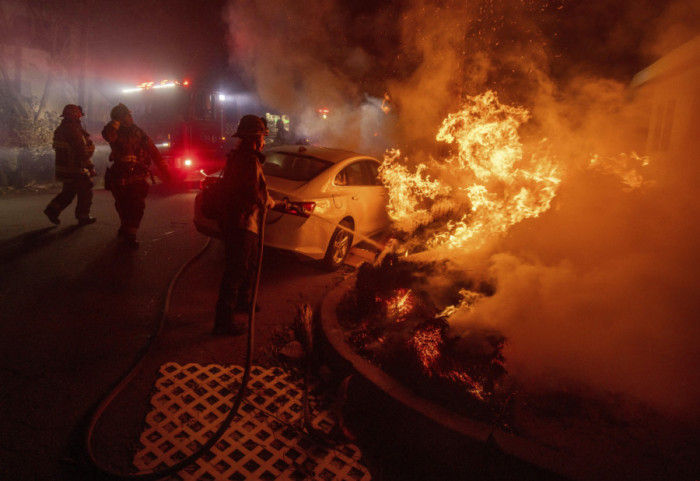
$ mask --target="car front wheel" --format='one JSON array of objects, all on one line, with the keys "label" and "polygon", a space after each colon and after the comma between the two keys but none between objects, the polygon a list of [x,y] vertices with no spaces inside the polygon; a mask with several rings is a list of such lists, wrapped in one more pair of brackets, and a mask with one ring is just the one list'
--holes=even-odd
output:
[{"label": "car front wheel", "polygon": [[349,252],[353,240],[352,227],[348,221],[342,221],[339,226],[335,229],[328,246],[323,262],[325,268],[329,270],[337,270],[343,263]]}]

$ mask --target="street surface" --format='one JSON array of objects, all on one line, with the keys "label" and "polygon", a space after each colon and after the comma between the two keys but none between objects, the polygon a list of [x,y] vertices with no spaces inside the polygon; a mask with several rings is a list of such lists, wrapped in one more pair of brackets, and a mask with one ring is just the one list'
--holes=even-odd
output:
[{"label": "street surface", "polygon": [[[105,464],[126,472],[132,470],[131,462],[159,366],[167,362],[194,363],[243,364],[245,357],[245,336],[223,338],[211,336],[213,310],[222,269],[223,248],[219,240],[210,242],[195,230],[192,223],[193,190],[175,191],[160,184],[151,188],[139,237],[141,247],[135,251],[124,249],[116,235],[119,224],[110,192],[95,189],[92,213],[99,220],[93,225],[78,227],[73,215],[75,202],[62,213],[59,227],[50,223],[42,212],[57,190],[35,193],[13,194],[0,198],[0,397],[0,480],[66,480],[85,479],[79,467],[83,455],[82,442],[84,423],[100,399],[127,372],[155,334],[171,282],[183,266],[196,256],[173,285],[164,327],[149,350],[139,374],[109,408],[95,430],[95,455]],[[254,362],[264,361],[276,329],[292,322],[297,303],[307,302],[316,309],[327,292],[354,271],[350,266],[331,274],[308,262],[301,262],[292,256],[265,250],[258,300],[262,308],[256,317]]]}]

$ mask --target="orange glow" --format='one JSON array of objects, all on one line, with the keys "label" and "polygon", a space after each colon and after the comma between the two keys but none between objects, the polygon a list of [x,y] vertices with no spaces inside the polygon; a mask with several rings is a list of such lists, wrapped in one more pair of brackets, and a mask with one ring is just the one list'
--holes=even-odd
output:
[{"label": "orange glow", "polygon": [[420,164],[413,175],[401,162],[401,153],[397,148],[385,152],[384,160],[380,170],[380,177],[388,188],[389,202],[387,208],[389,214],[394,221],[395,228],[405,231],[413,231],[416,226],[427,222],[431,215],[427,207],[418,207],[424,204],[426,200],[433,200],[438,196],[450,194],[451,188],[443,184],[438,180],[431,180],[429,175],[423,174],[428,167],[424,164]]},{"label": "orange glow", "polygon": [[382,111],[386,114],[387,114],[391,111],[390,102],[391,100],[388,93],[385,93],[380,107]]},{"label": "orange glow", "polygon": [[621,153],[614,157],[609,157],[602,160],[599,155],[595,154],[590,158],[589,169],[602,172],[617,177],[623,185],[623,192],[629,192],[647,185],[651,182],[644,179],[640,171],[642,167],[646,167],[650,161],[648,157],[644,156],[640,156],[633,152],[630,154]]},{"label": "orange glow", "polygon": [[[533,153],[526,157],[517,129],[530,117],[526,109],[500,104],[495,93],[490,91],[467,99],[461,111],[449,115],[444,121],[435,139],[450,144],[455,148],[448,157],[417,164],[414,173],[410,173],[397,149],[386,153],[379,173],[389,192],[388,211],[399,230],[410,232],[439,218],[441,213],[453,210],[464,212],[458,219],[450,219],[426,242],[428,248],[477,249],[491,239],[501,236],[513,225],[525,219],[538,216],[549,208],[560,182],[554,160],[546,151],[546,139],[541,141]],[[444,171],[450,173],[439,178],[430,178],[433,171]]]},{"label": "orange glow", "polygon": [[444,374],[446,377],[452,381],[466,387],[469,392],[478,399],[482,401],[485,400],[485,391],[483,385],[475,380],[463,371],[452,370]]},{"label": "orange glow", "polygon": [[469,312],[473,310],[473,305],[485,296],[481,293],[472,291],[465,289],[460,289],[459,294],[461,297],[459,304],[446,307],[438,316],[439,317],[449,318],[453,314],[458,311],[465,312]]},{"label": "orange glow", "polygon": [[431,326],[425,329],[418,330],[409,342],[410,347],[414,349],[427,375],[432,376],[436,370],[440,356],[440,346],[442,343],[441,329],[437,326]]},{"label": "orange glow", "polygon": [[441,347],[444,342],[442,338],[442,332],[439,326],[434,325],[418,330],[409,342],[409,346],[414,350],[423,368],[425,374],[429,376],[437,376],[458,384],[462,386],[471,394],[479,400],[485,400],[485,390],[483,384],[474,379],[462,370],[454,369],[444,369],[441,365]]},{"label": "orange glow", "polygon": [[[411,313],[415,306],[415,300],[411,289],[403,288],[393,291],[393,297],[389,299],[385,302],[387,310],[387,318],[399,322],[405,321],[407,315]],[[381,302],[381,299],[377,299],[378,302]]]}]

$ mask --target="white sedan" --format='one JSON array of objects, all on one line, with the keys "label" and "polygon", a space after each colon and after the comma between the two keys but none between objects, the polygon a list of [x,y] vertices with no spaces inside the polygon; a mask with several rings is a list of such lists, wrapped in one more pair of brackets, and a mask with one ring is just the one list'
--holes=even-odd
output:
[{"label": "white sedan", "polygon": [[[327,268],[336,269],[342,264],[352,246],[388,228],[390,220],[386,210],[387,193],[377,176],[380,162],[375,158],[344,150],[314,146],[280,146],[265,151],[266,158],[263,168],[270,194],[276,200],[288,199],[287,207],[278,207],[268,212],[264,235],[265,246],[291,251],[301,256],[322,261]],[[198,232],[219,238],[220,234],[216,221],[206,218],[201,211],[201,193],[196,196],[194,222]],[[202,187],[211,182],[219,182],[220,171],[209,175],[202,182]]]}]

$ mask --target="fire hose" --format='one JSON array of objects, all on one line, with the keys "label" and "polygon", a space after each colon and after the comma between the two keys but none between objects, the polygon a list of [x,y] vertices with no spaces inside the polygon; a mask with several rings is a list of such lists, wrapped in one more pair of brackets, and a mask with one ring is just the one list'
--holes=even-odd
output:
[{"label": "fire hose", "polygon": [[158,470],[144,471],[133,473],[118,473],[102,465],[97,459],[92,449],[92,442],[94,431],[98,421],[111,403],[139,372],[147,354],[164,328],[166,318],[169,308],[172,291],[183,272],[206,251],[212,241],[210,237],[201,250],[181,266],[171,281],[168,288],[156,331],[141,352],[131,369],[101,401],[91,416],[85,435],[85,447],[91,467],[108,478],[128,480],[157,480],[175,474],[195,462],[210,450],[220,439],[229,428],[243,401],[250,378],[254,340],[253,334],[254,330],[255,310],[262,263],[265,224],[267,212],[267,208],[263,205],[259,220],[259,231],[257,267],[251,293],[250,306],[248,314],[247,349],[244,371],[240,386],[231,408],[215,433],[199,449],[175,464]]}]

